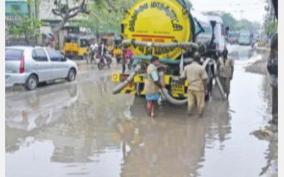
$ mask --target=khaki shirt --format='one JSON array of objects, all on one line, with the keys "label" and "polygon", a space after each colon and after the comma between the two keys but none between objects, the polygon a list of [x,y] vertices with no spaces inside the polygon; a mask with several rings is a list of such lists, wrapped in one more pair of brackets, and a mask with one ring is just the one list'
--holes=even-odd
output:
[{"label": "khaki shirt", "polygon": [[231,78],[233,74],[233,70],[232,69],[234,66],[234,61],[231,59],[226,59],[225,62],[223,58],[220,58],[219,63],[220,63],[219,72],[220,77],[229,78]]},{"label": "khaki shirt", "polygon": [[204,87],[203,80],[205,80],[209,77],[208,76],[205,70],[201,65],[196,62],[193,62],[185,67],[183,72],[181,76],[181,78],[185,78],[187,79],[189,83],[188,90],[199,91],[204,91]]},{"label": "khaki shirt", "polygon": [[159,88],[154,82],[150,75],[151,75],[152,72],[156,70],[158,73],[157,68],[155,65],[151,64],[149,64],[147,68],[147,76],[145,80],[145,90],[146,94],[148,94],[157,93],[159,90]]}]

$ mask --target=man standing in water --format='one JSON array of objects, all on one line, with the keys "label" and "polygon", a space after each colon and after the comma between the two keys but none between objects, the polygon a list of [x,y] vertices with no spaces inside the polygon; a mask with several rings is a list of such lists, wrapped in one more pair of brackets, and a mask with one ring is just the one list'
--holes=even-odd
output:
[{"label": "man standing in water", "polygon": [[220,81],[223,87],[224,91],[226,94],[227,99],[229,98],[230,90],[230,83],[233,77],[234,67],[234,61],[232,59],[228,59],[228,51],[226,48],[223,53],[223,57],[220,58],[219,65],[219,75]]},{"label": "man standing in water", "polygon": [[160,82],[160,80],[158,72],[158,67],[160,64],[159,58],[155,56],[154,55],[151,59],[151,63],[148,65],[147,70],[147,76],[145,80],[145,89],[147,105],[147,112],[149,116],[154,117],[155,105],[158,100],[160,96],[159,90],[162,86]]},{"label": "man standing in water", "polygon": [[196,103],[196,105],[198,110],[198,115],[201,117],[204,111],[205,105],[205,95],[208,77],[208,76],[204,68],[198,63],[200,59],[200,54],[196,51],[193,58],[193,62],[186,66],[185,67],[183,73],[182,71],[181,79],[187,79],[189,83],[188,90],[188,114],[191,115],[194,107]]}]

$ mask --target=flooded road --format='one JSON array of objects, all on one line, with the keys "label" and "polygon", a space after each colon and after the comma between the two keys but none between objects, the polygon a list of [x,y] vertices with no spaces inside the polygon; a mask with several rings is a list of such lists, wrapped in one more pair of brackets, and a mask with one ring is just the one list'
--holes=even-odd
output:
[{"label": "flooded road", "polygon": [[164,104],[159,108],[157,118],[151,120],[145,113],[145,99],[126,95],[112,95],[111,92],[113,87],[110,76],[111,71],[106,70],[102,71],[90,67],[82,68],[82,72],[75,83],[61,83],[42,87],[33,92],[17,91],[7,91],[6,96],[6,177],[60,177],[71,176],[94,177],[209,177],[256,177],[261,175],[265,177],[277,177],[275,162],[277,158],[277,141],[273,143],[266,141],[260,140],[250,133],[266,125],[271,118],[269,105],[271,101],[269,99],[267,82],[264,76],[245,72],[244,68],[248,60],[242,59],[235,61],[235,71],[230,98],[228,102],[222,102],[216,92],[213,99],[208,102],[203,118],[191,117],[186,117],[186,106],[180,107]]}]

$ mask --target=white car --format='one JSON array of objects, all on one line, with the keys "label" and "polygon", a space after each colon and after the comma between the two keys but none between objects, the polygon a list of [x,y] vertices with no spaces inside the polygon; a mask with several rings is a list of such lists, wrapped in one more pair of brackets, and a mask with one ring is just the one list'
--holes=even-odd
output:
[{"label": "white car", "polygon": [[5,70],[6,68],[5,78],[6,88],[15,85],[20,84],[25,86],[27,90],[32,90],[36,88],[39,83],[54,80],[61,79],[65,79],[69,81],[74,81],[78,70],[77,64],[74,62],[68,59],[58,51],[52,48],[38,47],[16,46],[11,46],[5,48]]}]

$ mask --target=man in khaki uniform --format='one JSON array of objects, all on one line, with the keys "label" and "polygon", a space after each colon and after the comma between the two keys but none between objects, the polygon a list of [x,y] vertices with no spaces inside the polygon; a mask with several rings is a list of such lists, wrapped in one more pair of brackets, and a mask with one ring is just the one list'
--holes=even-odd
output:
[{"label": "man in khaki uniform", "polygon": [[182,79],[187,79],[189,83],[188,90],[188,114],[191,115],[194,105],[196,104],[198,111],[199,116],[202,116],[205,106],[205,94],[208,76],[205,70],[198,62],[200,58],[199,54],[196,53],[194,57],[194,61],[190,64],[185,67],[183,72],[181,76]]},{"label": "man in khaki uniform", "polygon": [[220,81],[223,87],[224,91],[226,94],[227,99],[228,99],[230,92],[230,83],[233,77],[234,67],[234,61],[231,59],[229,59],[227,58],[228,52],[227,50],[224,50],[222,59],[221,57],[219,61],[219,75]]}]

